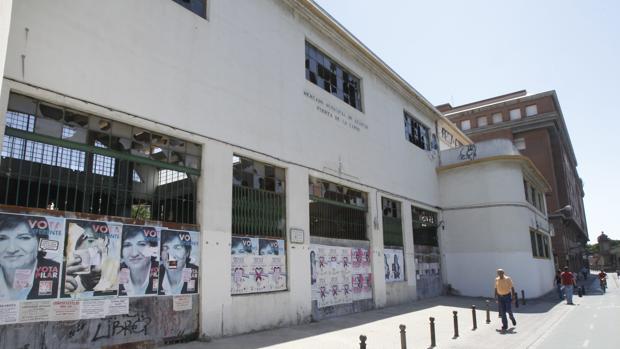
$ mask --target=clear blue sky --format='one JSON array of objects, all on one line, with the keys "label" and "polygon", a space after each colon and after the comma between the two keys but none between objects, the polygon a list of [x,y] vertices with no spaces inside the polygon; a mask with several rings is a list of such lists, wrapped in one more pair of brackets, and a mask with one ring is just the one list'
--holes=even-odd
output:
[{"label": "clear blue sky", "polygon": [[457,105],[523,89],[531,94],[556,89],[577,158],[579,175],[584,181],[585,196],[584,200],[591,243],[603,230],[613,239],[620,239],[620,133],[620,117],[614,103],[620,99],[620,0],[573,1],[569,0],[521,1],[473,0],[469,1],[355,0],[315,0],[321,6],[431,102],[436,105],[447,102]]}]

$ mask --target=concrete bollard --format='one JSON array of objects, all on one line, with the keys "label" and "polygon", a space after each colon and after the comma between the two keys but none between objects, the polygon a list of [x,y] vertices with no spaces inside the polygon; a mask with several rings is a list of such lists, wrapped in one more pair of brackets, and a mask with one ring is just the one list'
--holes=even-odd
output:
[{"label": "concrete bollard", "polygon": [[489,300],[486,300],[486,322],[488,325],[491,321],[490,320],[490,304]]},{"label": "concrete bollard", "polygon": [[522,298],[522,304],[525,305],[526,305],[526,301],[525,297],[524,290],[521,290]]},{"label": "concrete bollard", "polygon": [[515,301],[515,307],[518,308],[519,308],[519,303],[518,292],[516,292],[514,293]]},{"label": "concrete bollard", "polygon": [[435,330],[435,322],[434,324],[435,319],[434,317],[430,317],[429,319],[430,321],[430,325],[431,343],[431,347],[436,347]]},{"label": "concrete bollard", "polygon": [[476,306],[474,305],[472,305],[472,311],[473,329],[471,330],[476,330],[477,328],[476,308]]},{"label": "concrete bollard", "polygon": [[453,311],[453,315],[454,329],[454,338],[458,338],[459,337],[458,324],[458,318],[457,311]]},{"label": "concrete bollard", "polygon": [[405,332],[406,327],[403,323],[399,326],[400,330],[401,345],[401,349],[405,349],[407,348],[406,341],[406,330]]},{"label": "concrete bollard", "polygon": [[360,349],[366,349],[366,343],[367,337],[364,335],[360,335],[359,340],[360,338],[360,343],[359,345]]}]

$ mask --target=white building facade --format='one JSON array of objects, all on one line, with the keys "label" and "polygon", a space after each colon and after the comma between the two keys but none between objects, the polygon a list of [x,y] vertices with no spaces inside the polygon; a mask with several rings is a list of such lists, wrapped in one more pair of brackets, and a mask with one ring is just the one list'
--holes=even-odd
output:
[{"label": "white building facade", "polygon": [[[157,343],[201,337],[217,337],[307,322],[314,319],[392,305],[441,294],[450,279],[450,263],[461,263],[457,254],[445,254],[453,244],[438,228],[442,219],[447,228],[459,217],[442,217],[442,205],[457,207],[462,204],[448,200],[451,184],[437,172],[440,150],[456,145],[440,135],[447,132],[461,143],[470,141],[415,90],[314,3],[303,1],[193,1],[151,0],[98,2],[7,0],[0,2],[0,68],[3,72],[0,101],[3,141],[0,212],[109,222],[199,233],[192,268],[184,267],[180,290],[172,296],[130,297],[125,313],[102,312],[84,320],[79,329],[48,314],[25,326],[9,321],[0,327],[0,347],[36,346],[41,339],[25,335],[31,331],[41,332],[48,347],[78,347],[86,341],[98,346],[151,340]],[[159,279],[178,266],[165,251],[162,231]],[[131,333],[104,332],[114,320],[140,321]],[[79,301],[78,307],[94,306],[97,300],[121,299],[120,295],[97,297]],[[16,309],[35,301],[5,298]],[[116,262],[125,263],[124,241]],[[531,293],[540,294],[545,286],[535,284]],[[453,282],[464,294],[477,293]],[[60,257],[66,265],[74,257],[66,254]],[[530,219],[526,208],[517,219]],[[515,253],[515,259],[531,257]]]}]

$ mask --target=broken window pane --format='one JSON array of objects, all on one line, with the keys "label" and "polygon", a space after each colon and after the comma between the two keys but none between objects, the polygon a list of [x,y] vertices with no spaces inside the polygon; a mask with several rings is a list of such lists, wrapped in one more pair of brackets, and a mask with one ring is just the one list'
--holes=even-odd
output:
[{"label": "broken window pane", "polygon": [[63,110],[46,104],[40,103],[39,108],[41,116],[54,120],[59,121],[63,119]]},{"label": "broken window pane", "polygon": [[72,126],[87,127],[89,122],[89,118],[85,115],[77,113],[71,111],[67,111],[66,110],[64,119],[66,123]]}]

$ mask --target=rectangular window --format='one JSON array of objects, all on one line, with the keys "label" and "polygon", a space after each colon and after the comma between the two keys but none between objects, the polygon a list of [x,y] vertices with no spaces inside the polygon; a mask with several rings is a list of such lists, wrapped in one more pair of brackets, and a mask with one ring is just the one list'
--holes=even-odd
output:
[{"label": "rectangular window", "polygon": [[543,236],[539,233],[536,234],[537,238],[537,243],[538,253],[538,257],[544,258],[544,251],[543,240]]},{"label": "rectangular window", "polygon": [[513,143],[515,147],[519,150],[524,150],[526,149],[526,145],[525,140],[524,138],[516,138],[518,139],[514,139]]},{"label": "rectangular window", "polygon": [[310,235],[332,238],[358,240],[367,240],[367,236],[366,232],[367,226],[366,220],[367,214],[367,194],[363,192],[341,185],[316,178],[310,177],[309,182]]},{"label": "rectangular window", "polygon": [[492,115],[493,123],[496,124],[503,122],[503,118],[502,113],[496,113]]},{"label": "rectangular window", "polygon": [[521,110],[519,109],[512,109],[509,114],[510,116],[510,120],[516,120],[521,119]]},{"label": "rectangular window", "polygon": [[201,17],[206,18],[206,0],[173,0],[173,1],[189,10],[190,11]]},{"label": "rectangular window", "polygon": [[477,119],[478,127],[484,127],[488,125],[487,119],[486,115],[485,117],[480,117]]},{"label": "rectangular window", "polygon": [[463,131],[468,130],[472,127],[471,126],[470,120],[465,120],[461,121],[461,128]]},{"label": "rectangular window", "polygon": [[385,198],[382,198],[383,230],[384,246],[403,246],[403,236],[401,214],[401,206],[400,202]]},{"label": "rectangular window", "polygon": [[232,212],[233,224],[233,235],[244,235],[286,238],[285,169],[243,157],[234,155],[233,160],[233,208]]},{"label": "rectangular window", "polygon": [[530,235],[532,252],[533,256],[536,257],[538,256],[537,252],[536,241],[536,234],[534,231],[530,231]]},{"label": "rectangular window", "polygon": [[411,209],[414,240],[414,245],[419,246],[438,246],[437,224],[437,215],[436,213],[412,206]]},{"label": "rectangular window", "polygon": [[340,99],[354,108],[362,111],[361,102],[361,88],[360,79],[334,61],[308,42],[306,42],[305,53],[305,57],[306,79],[311,82]]},{"label": "rectangular window", "polygon": [[549,237],[543,233],[532,230],[530,230],[530,237],[533,257],[538,258],[543,258],[547,259],[550,258],[550,254],[549,249],[550,246],[549,241]]},{"label": "rectangular window", "polygon": [[530,202],[529,196],[529,192],[528,183],[525,181],[523,181],[525,194],[525,198],[527,202]]},{"label": "rectangular window", "polygon": [[538,114],[537,107],[537,105],[531,105],[526,107],[526,116],[533,116]]},{"label": "rectangular window", "polygon": [[430,150],[429,128],[425,126],[420,122],[405,112],[404,117],[406,139],[415,145],[424,150]]}]

